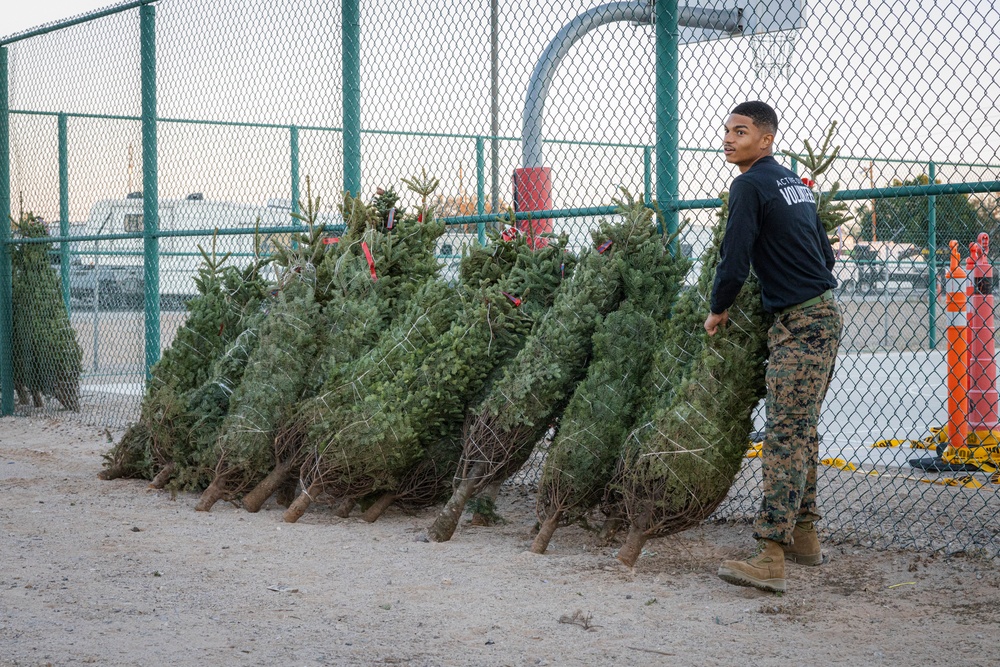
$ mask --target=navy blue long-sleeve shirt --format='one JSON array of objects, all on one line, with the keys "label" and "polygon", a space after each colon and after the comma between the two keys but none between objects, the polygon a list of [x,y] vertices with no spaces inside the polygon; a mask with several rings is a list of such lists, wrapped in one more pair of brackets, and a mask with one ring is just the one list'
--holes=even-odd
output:
[{"label": "navy blue long-sleeve shirt", "polygon": [[764,310],[773,313],[809,300],[836,286],[837,282],[832,273],[835,258],[827,236],[819,220],[813,195],[798,176],[769,156],[758,160],[732,182],[729,198],[729,214],[712,292],[710,307],[712,313],[722,313],[732,305],[747,278],[752,264],[760,283]]}]

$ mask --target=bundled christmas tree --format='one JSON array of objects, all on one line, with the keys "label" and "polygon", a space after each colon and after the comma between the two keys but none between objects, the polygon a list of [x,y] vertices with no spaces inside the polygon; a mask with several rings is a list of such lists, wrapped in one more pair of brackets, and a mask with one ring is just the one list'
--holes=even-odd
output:
[{"label": "bundled christmas tree", "polygon": [[730,311],[730,324],[716,336],[709,338],[703,328],[705,310],[718,260],[718,250],[728,209],[724,204],[711,251],[704,261],[697,291],[687,292],[670,324],[664,349],[658,354],[652,374],[654,391],[648,395],[643,417],[627,438],[612,491],[630,523],[629,535],[617,558],[629,566],[635,563],[647,538],[684,530],[704,520],[725,497],[745,455],[752,424],[752,411],[764,394],[764,373],[767,354],[767,330],[770,318],[762,311],[759,287],[753,278],[747,281]]},{"label": "bundled christmas tree", "polygon": [[[490,250],[513,245],[517,256],[509,274],[493,282],[494,267],[474,260],[468,263],[482,270],[477,274],[467,265],[461,272],[469,283],[460,283],[458,289],[463,298],[462,309],[448,331],[427,348],[416,373],[403,369],[389,391],[397,397],[388,399],[395,417],[382,432],[366,432],[363,439],[351,440],[349,431],[338,433],[339,455],[344,457],[343,471],[329,488],[337,495],[355,497],[385,491],[363,516],[371,522],[396,499],[412,507],[438,498],[445,483],[453,476],[459,452],[459,433],[469,404],[480,391],[494,369],[515,354],[549,305],[573,258],[565,250],[565,238],[555,239],[537,251],[532,252],[526,238],[519,234],[509,241],[494,239]],[[356,461],[365,459],[374,434],[380,448],[413,453],[404,463],[388,465],[376,460],[373,465],[359,465]]]},{"label": "bundled christmas tree", "polygon": [[[79,411],[79,383],[82,367],[82,351],[78,344],[62,297],[59,276],[49,261],[50,243],[18,243],[11,247],[13,332],[12,351],[14,384],[20,403],[43,407],[42,396],[54,397],[66,410]],[[21,213],[19,221],[10,220],[15,234],[25,239],[48,237],[45,224],[31,213]]]},{"label": "bundled christmas tree", "polygon": [[[606,486],[612,479],[625,437],[633,425],[654,353],[663,336],[671,311],[691,263],[670,247],[660,235],[651,235],[642,247],[622,258],[622,277],[626,297],[620,308],[605,317],[595,330],[593,359],[588,367],[586,378],[577,387],[559,422],[558,432],[547,452],[537,495],[537,511],[541,527],[530,549],[536,553],[544,553],[553,533],[558,526],[581,518],[604,498]],[[652,212],[626,194],[626,200],[622,203],[627,214],[651,219]]]},{"label": "bundled christmas tree", "polygon": [[[229,407],[212,447],[201,453],[202,464],[212,469],[214,476],[195,509],[206,512],[222,497],[238,497],[248,488],[260,482],[274,467],[273,446],[276,430],[309,386],[311,372],[330,328],[322,307],[327,302],[327,289],[336,282],[336,268],[345,259],[350,262],[350,243],[329,243],[327,230],[317,222],[321,205],[320,199],[311,197],[311,184],[307,180],[307,202],[302,215],[292,214],[306,224],[305,232],[293,234],[289,246],[279,246],[276,259],[278,279],[266,312],[257,331],[257,344],[250,354],[240,382],[229,399]],[[354,231],[363,235],[363,227]]]},{"label": "bundled christmas tree", "polygon": [[434,254],[435,243],[445,226],[433,220],[433,211],[426,211],[422,223],[396,206],[397,197],[391,189],[381,190],[368,206],[356,199],[347,196],[343,209],[350,231],[340,242],[342,254],[326,273],[328,277],[319,354],[306,384],[293,405],[288,406],[274,433],[273,467],[243,499],[244,508],[256,512],[269,497],[285,483],[293,469],[300,467],[305,457],[306,437],[312,424],[323,409],[314,397],[330,394],[326,387],[342,387],[346,369],[371,349],[394,320],[413,298],[420,285],[435,279],[440,265]]},{"label": "bundled christmas tree", "polygon": [[258,349],[260,328],[267,317],[273,297],[269,287],[256,309],[250,310],[239,322],[238,334],[209,366],[208,379],[200,385],[184,393],[181,400],[183,411],[180,418],[171,425],[178,430],[179,437],[175,438],[172,454],[174,468],[168,488],[174,491],[201,492],[214,480],[216,459],[210,458],[222,424],[229,412],[231,396],[240,385],[251,356]]},{"label": "bundled christmas tree", "polygon": [[[335,450],[338,431],[351,423],[347,420],[355,413],[357,402],[368,402],[380,408],[379,391],[410,358],[419,357],[422,348],[445,332],[459,311],[460,303],[457,293],[438,278],[432,278],[424,283],[405,310],[379,339],[378,344],[362,357],[337,370],[336,381],[325,384],[322,392],[302,405],[298,412],[297,432],[305,430],[300,480],[304,490],[285,516],[287,521],[297,520],[316,496],[322,491],[338,466],[327,458],[327,449]],[[394,457],[390,451],[386,457]]]},{"label": "bundled christmas tree", "polygon": [[445,541],[451,538],[468,499],[493,483],[513,475],[527,459],[535,445],[562,411],[585,372],[592,350],[592,337],[601,317],[617,308],[624,297],[621,276],[621,262],[623,257],[640,250],[657,231],[647,215],[623,209],[623,221],[613,225],[605,222],[593,233],[595,248],[582,256],[573,274],[560,289],[552,306],[516,356],[506,365],[491,384],[485,396],[472,410],[466,422],[461,460],[452,496],[427,533],[433,541]]},{"label": "bundled christmas tree", "polygon": [[[461,420],[464,396],[482,384],[476,378],[492,367],[491,356],[501,355],[530,320],[515,309],[520,296],[504,292],[496,282],[515,270],[518,256],[529,253],[522,239],[512,243],[473,251],[466,259],[462,272],[464,283],[456,290],[437,278],[429,280],[405,314],[392,326],[369,353],[328,380],[324,392],[300,410],[308,425],[309,454],[300,472],[305,491],[286,512],[286,521],[296,521],[321,490],[347,500],[340,513],[348,512],[355,499],[370,492],[397,486],[400,475],[420,459],[424,443],[446,432],[450,423]],[[550,281],[558,282],[556,250],[550,252]]]},{"label": "bundled christmas tree", "polygon": [[254,246],[258,248],[252,261],[242,269],[225,265],[230,255],[217,256],[214,237],[210,253],[200,248],[204,262],[194,280],[199,294],[188,302],[188,316],[172,342],[152,369],[138,420],[128,428],[122,438],[105,457],[105,468],[100,474],[102,479],[129,477],[153,480],[152,487],[161,488],[177,470],[177,451],[186,449],[194,421],[189,411],[190,394],[206,384],[212,376],[213,363],[238,338],[245,327],[244,320],[248,314],[257,310],[266,292],[266,283],[259,273],[269,260],[260,256],[258,239]]},{"label": "bundled christmas tree", "polygon": [[[764,378],[767,358],[767,332],[774,317],[763,311],[759,285],[752,273],[729,312],[730,324],[711,338],[702,329],[728,210],[728,198],[724,194],[714,246],[704,263],[698,289],[701,308],[693,297],[682,300],[671,322],[664,350],[658,356],[654,371],[659,397],[650,396],[642,419],[626,441],[611,497],[621,503],[631,527],[617,558],[626,565],[634,565],[647,539],[683,531],[705,520],[725,498],[744,460],[755,408],[766,393]],[[843,212],[831,197],[817,199],[818,211],[824,226],[840,224]],[[833,158],[826,155],[833,127],[818,155],[809,149],[808,168],[826,170]]]}]

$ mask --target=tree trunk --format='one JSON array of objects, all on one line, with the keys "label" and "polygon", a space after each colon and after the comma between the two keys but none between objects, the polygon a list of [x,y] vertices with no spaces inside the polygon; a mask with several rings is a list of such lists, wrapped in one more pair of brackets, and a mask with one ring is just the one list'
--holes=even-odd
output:
[{"label": "tree trunk", "polygon": [[175,470],[175,465],[173,461],[165,465],[149,484],[148,488],[153,489],[163,489],[167,483],[172,477]]},{"label": "tree trunk", "polygon": [[617,534],[624,522],[620,516],[609,516],[604,522],[598,534],[598,538],[605,544],[610,544],[611,542]]},{"label": "tree trunk", "polygon": [[443,542],[451,539],[457,527],[467,502],[476,490],[476,482],[485,470],[485,465],[477,464],[468,476],[462,480],[428,531],[428,539],[437,542]]},{"label": "tree trunk", "polygon": [[242,506],[249,512],[254,513],[258,512],[266,501],[283,485],[292,469],[293,458],[289,457],[286,461],[279,461],[271,472],[242,499]]},{"label": "tree trunk", "polygon": [[541,525],[538,533],[532,543],[530,551],[536,554],[544,554],[554,533],[558,526],[562,514],[562,510],[555,510]]},{"label": "tree trunk", "polygon": [[315,495],[321,492],[322,488],[322,484],[318,482],[314,482],[295,499],[284,513],[283,518],[286,523],[296,523],[307,510],[311,504]]},{"label": "tree trunk", "polygon": [[278,489],[275,495],[276,500],[279,505],[283,507],[288,508],[295,499],[297,494],[298,480],[289,476],[285,481]]},{"label": "tree trunk", "polygon": [[338,502],[333,511],[334,515],[340,518],[348,518],[356,503],[356,499],[352,497],[344,497]]},{"label": "tree trunk", "polygon": [[224,497],[226,492],[225,490],[226,480],[224,475],[217,475],[210,485],[205,490],[201,496],[199,501],[195,508],[196,511],[210,511],[216,502]]},{"label": "tree trunk", "polygon": [[633,567],[641,554],[643,546],[648,539],[648,535],[642,530],[633,525],[630,529],[625,543],[619,551],[617,559],[628,567]]},{"label": "tree trunk", "polygon": [[480,493],[476,494],[477,498],[483,499],[489,502],[488,506],[492,512],[492,515],[488,515],[478,512],[474,512],[471,523],[475,526],[490,526],[497,522],[499,516],[495,510],[495,505],[503,480],[497,480],[486,486]]},{"label": "tree trunk", "polygon": [[391,492],[387,492],[379,497],[362,515],[362,519],[370,523],[376,521],[382,514],[396,499],[396,495]]},{"label": "tree trunk", "polygon": [[118,479],[124,477],[126,471],[125,466],[120,465],[116,465],[102,470],[98,473],[98,478],[107,481]]},{"label": "tree trunk", "polygon": [[60,382],[55,385],[53,393],[56,399],[67,409],[74,412],[79,412],[80,409],[79,400],[78,386],[65,382]]}]

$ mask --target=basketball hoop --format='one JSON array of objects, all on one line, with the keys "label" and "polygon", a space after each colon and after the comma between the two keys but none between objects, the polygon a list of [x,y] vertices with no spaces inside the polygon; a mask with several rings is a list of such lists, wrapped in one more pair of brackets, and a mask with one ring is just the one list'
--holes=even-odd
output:
[{"label": "basketball hoop", "polygon": [[753,56],[752,64],[758,80],[770,79],[775,80],[783,79],[789,80],[792,70],[791,60],[794,51],[796,31],[792,30],[779,31],[751,35],[750,39]]}]

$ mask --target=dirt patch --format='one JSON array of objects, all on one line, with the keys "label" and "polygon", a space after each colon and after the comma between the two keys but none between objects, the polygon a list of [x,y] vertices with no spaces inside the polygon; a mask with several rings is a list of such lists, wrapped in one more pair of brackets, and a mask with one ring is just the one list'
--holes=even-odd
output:
[{"label": "dirt patch", "polygon": [[418,541],[437,510],[409,514],[392,508],[377,523],[335,518],[326,506],[313,507],[296,525],[285,524],[273,500],[256,515],[223,503],[207,514],[193,511],[197,497],[150,490],[134,479],[102,482],[96,476],[109,443],[104,429],[47,418],[2,418],[0,434],[0,665],[421,665],[814,665],[989,665],[1000,628],[1000,568],[994,559],[871,549],[826,543],[827,562],[816,568],[788,566],[788,592],[783,597],[731,586],[714,576],[720,559],[744,555],[751,545],[750,525],[715,522],[670,538],[650,541],[634,569],[623,569],[613,557],[618,544],[601,545],[593,533],[576,525],[557,531],[546,556],[528,554],[534,524],[533,495],[515,488],[502,491],[498,508],[506,521],[494,527],[473,527],[465,516],[453,541],[441,544]]}]

